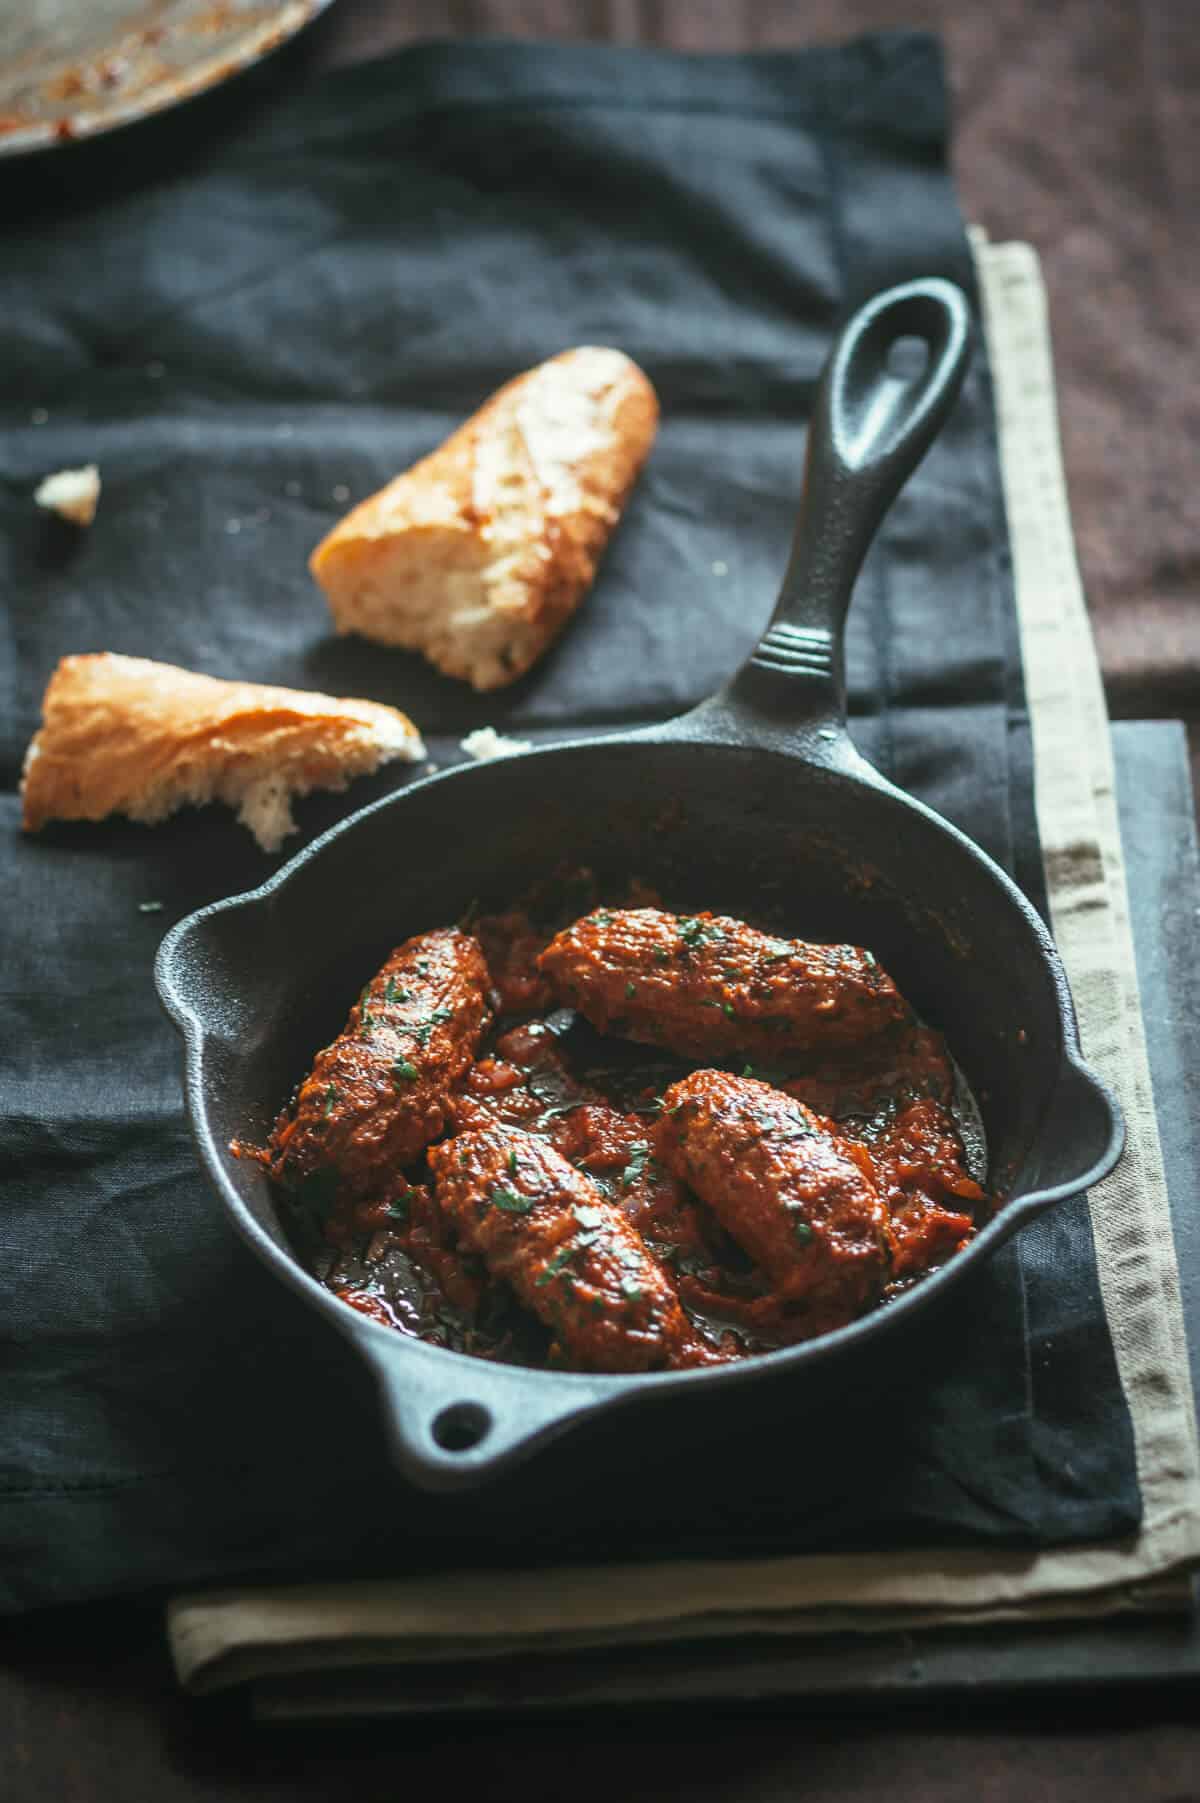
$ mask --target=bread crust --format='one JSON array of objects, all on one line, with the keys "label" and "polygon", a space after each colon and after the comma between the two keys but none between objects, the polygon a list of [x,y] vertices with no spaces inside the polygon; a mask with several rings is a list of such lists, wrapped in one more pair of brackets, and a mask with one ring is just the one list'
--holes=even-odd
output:
[{"label": "bread crust", "polygon": [[437,449],[352,510],[314,549],[309,566],[327,598],[338,632],[358,632],[378,642],[422,651],[439,670],[484,692],[512,683],[536,662],[576,610],[593,582],[597,565],[655,437],[659,411],[655,390],[639,367],[619,350],[587,346],[566,351],[507,383]]},{"label": "bread crust", "polygon": [[52,820],[100,820],[117,812],[152,825],[187,803],[221,799],[235,807],[266,849],[273,849],[291,827],[287,799],[315,788],[335,788],[393,758],[418,759],[425,755],[419,732],[402,712],[379,704],[245,682],[227,681],[149,660],[104,653],[63,657],[53,674],[43,698],[43,723],[27,751],[22,784],[24,829],[33,833]]}]

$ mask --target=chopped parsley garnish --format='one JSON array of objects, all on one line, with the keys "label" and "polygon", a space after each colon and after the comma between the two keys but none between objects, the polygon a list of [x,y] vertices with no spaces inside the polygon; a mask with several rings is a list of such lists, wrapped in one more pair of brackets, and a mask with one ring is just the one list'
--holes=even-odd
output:
[{"label": "chopped parsley garnish", "polygon": [[632,999],[636,993],[636,987],[632,980],[626,982],[624,992],[626,999]]},{"label": "chopped parsley garnish", "polygon": [[390,1219],[404,1221],[408,1219],[412,1191],[408,1191],[403,1196],[395,1198],[388,1204],[386,1212]]},{"label": "chopped parsley garnish", "polygon": [[631,1146],[629,1160],[622,1173],[620,1187],[622,1191],[628,1190],[646,1174],[648,1163],[652,1164],[648,1141],[638,1141]]},{"label": "chopped parsley garnish", "polygon": [[399,1002],[405,1002],[411,999],[411,991],[397,984],[394,976],[388,976],[384,989],[382,999],[385,1004],[393,1004]]},{"label": "chopped parsley garnish", "polygon": [[591,917],[599,926],[606,926],[610,924],[611,920],[611,915],[608,911],[602,910],[596,910]]},{"label": "chopped parsley garnish", "polygon": [[434,1010],[426,1020],[408,1029],[423,1047],[427,1045],[434,1026],[441,1024],[453,1018],[453,1010],[446,1008],[440,1008]]},{"label": "chopped parsley garnish", "polygon": [[574,1255],[575,1246],[570,1243],[560,1248],[550,1260],[535,1281],[535,1287],[544,1287],[562,1273]]},{"label": "chopped parsley garnish", "polygon": [[330,1084],[325,1091],[324,1104],[321,1118],[327,1119],[331,1114],[339,1095],[336,1085]]},{"label": "chopped parsley garnish", "polygon": [[695,949],[706,943],[719,941],[726,937],[722,929],[697,917],[685,917],[679,921],[679,934],[682,943],[690,949]]},{"label": "chopped parsley garnish", "polygon": [[668,949],[664,947],[659,947],[654,954],[654,962],[658,965],[663,965],[669,962],[671,954]]},{"label": "chopped parsley garnish", "polygon": [[730,1018],[734,1018],[736,1011],[732,1004],[728,1002],[724,1002],[721,1006],[723,1013]]},{"label": "chopped parsley garnish", "polygon": [[395,1081],[413,1081],[419,1078],[420,1073],[418,1067],[402,1056],[398,1056],[391,1065],[391,1072]]},{"label": "chopped parsley garnish", "polygon": [[504,1186],[499,1186],[492,1191],[491,1200],[493,1205],[505,1212],[525,1214],[534,1208],[534,1199],[520,1194]]},{"label": "chopped parsley garnish", "polygon": [[814,1238],[814,1232],[809,1223],[803,1220],[799,1220],[794,1223],[793,1231],[797,1242],[803,1245],[808,1244]]},{"label": "chopped parsley garnish", "polygon": [[623,1278],[621,1282],[621,1289],[623,1296],[630,1300],[636,1300],[641,1298],[643,1292],[640,1284],[628,1278]]},{"label": "chopped parsley garnish", "polygon": [[510,1149],[507,1159],[508,1170],[515,1175],[518,1167],[518,1161],[517,1154],[515,1149]]},{"label": "chopped parsley garnish", "polygon": [[427,960],[417,960],[414,967],[419,974],[424,976],[429,974],[429,966]]}]

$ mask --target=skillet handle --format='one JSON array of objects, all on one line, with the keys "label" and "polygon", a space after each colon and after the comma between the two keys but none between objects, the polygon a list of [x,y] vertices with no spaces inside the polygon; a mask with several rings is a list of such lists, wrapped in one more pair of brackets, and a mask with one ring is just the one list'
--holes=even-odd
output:
[{"label": "skillet handle", "polygon": [[[932,442],[958,397],[969,358],[971,325],[968,301],[960,289],[942,278],[926,278],[890,289],[868,301],[843,327],[823,370],[809,427],[802,489],[791,555],[771,623],[753,654],[718,700],[776,719],[784,712],[793,731],[807,723],[845,726],[844,628],[852,591],[867,549],[893,500]],[[926,348],[922,365],[918,346],[901,341],[920,340]]]},{"label": "skillet handle", "polygon": [[458,1356],[449,1361],[446,1353],[386,1329],[338,1320],[338,1325],[351,1333],[371,1364],[379,1387],[393,1459],[408,1478],[422,1489],[447,1492],[473,1487],[510,1469],[586,1416],[638,1391],[638,1384],[627,1378],[558,1372],[549,1383],[545,1371]]}]

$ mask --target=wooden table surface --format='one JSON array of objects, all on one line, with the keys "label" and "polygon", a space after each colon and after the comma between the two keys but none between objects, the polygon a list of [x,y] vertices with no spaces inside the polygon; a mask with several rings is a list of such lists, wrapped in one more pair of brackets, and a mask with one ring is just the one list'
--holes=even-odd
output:
[{"label": "wooden table surface", "polygon": [[[873,28],[923,24],[943,34],[956,106],[956,173],[966,212],[995,238],[1025,237],[1039,249],[1049,288],[1067,469],[1081,562],[1113,713],[1127,717],[1184,716],[1200,753],[1200,385],[1196,378],[1199,34],[1192,0],[618,0],[343,0],[279,59],[265,87],[432,35],[508,35],[731,50],[831,41]],[[1051,1699],[1018,1707],[957,1703],[933,1711],[812,1715],[789,1705],[762,1712],[679,1710],[506,1726],[458,1724],[261,1729],[228,1703],[197,1705],[178,1694],[167,1659],[159,1607],[113,1604],[4,1623],[0,1636],[0,1798],[7,1803],[300,1803],[308,1799],[464,1794],[488,1803],[686,1796],[698,1803],[972,1798],[973,1803],[1183,1803],[1200,1798],[1200,1697],[1184,1687]]]}]

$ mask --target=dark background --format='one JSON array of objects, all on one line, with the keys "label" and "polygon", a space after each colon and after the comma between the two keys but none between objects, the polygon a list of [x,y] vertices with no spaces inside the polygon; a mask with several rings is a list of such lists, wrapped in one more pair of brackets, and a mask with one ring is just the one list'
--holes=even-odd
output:
[{"label": "dark background", "polygon": [[[1200,608],[1198,604],[1200,387],[1195,375],[1199,163],[1195,123],[1200,51],[1193,0],[761,0],[707,4],[648,0],[572,5],[566,0],[402,4],[395,0],[340,0],[313,31],[244,85],[239,103],[251,110],[312,70],[363,58],[430,34],[501,34],[714,50],[788,47],[886,26],[923,25],[942,32],[956,107],[956,172],[965,212],[997,238],[1024,237],[1037,247],[1048,283],[1068,479],[1080,557],[1113,713],[1130,717],[1185,716],[1195,764],[1200,743]],[[703,1711],[533,1726],[374,1727],[279,1734],[250,1727],[226,1707],[196,1707],[175,1693],[157,1611],[100,1608],[6,1625],[0,1647],[10,1669],[0,1680],[1,1795],[17,1803],[332,1798],[446,1792],[490,1799],[689,1795],[707,1799],[857,1798],[1118,1800],[1176,1803],[1200,1797],[1200,1737],[1194,1693],[1141,1691],[999,1712],[979,1704],[862,1721],[783,1708],[765,1716]]]}]

